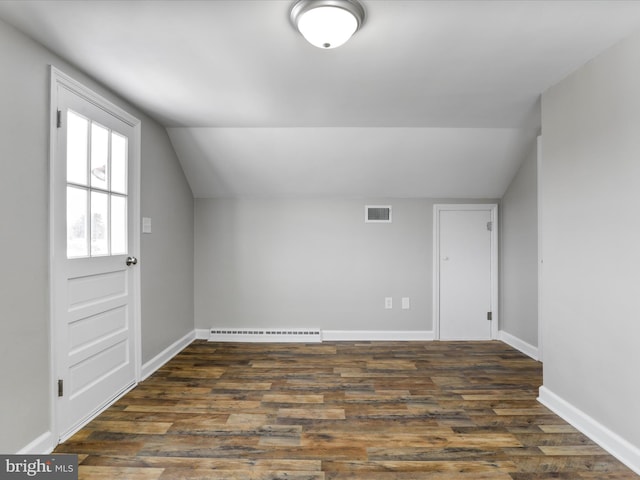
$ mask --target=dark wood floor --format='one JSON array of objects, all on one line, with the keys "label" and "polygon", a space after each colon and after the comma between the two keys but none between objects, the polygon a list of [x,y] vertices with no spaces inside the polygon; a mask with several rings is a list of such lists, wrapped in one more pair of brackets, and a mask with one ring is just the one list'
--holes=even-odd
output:
[{"label": "dark wood floor", "polygon": [[535,400],[541,381],[541,365],[500,342],[325,343],[305,345],[281,344],[234,344],[197,341],[56,450],[80,455],[80,479],[157,479],[338,480],[431,480],[630,479],[640,478]]}]

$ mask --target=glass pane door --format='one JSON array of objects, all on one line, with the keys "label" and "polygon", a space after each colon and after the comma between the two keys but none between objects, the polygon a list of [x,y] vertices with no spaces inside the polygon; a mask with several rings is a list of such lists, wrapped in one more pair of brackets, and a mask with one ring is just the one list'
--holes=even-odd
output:
[{"label": "glass pane door", "polygon": [[73,111],[68,109],[67,114],[67,258],[80,258],[127,254],[128,238],[127,226],[128,142],[127,137]]}]

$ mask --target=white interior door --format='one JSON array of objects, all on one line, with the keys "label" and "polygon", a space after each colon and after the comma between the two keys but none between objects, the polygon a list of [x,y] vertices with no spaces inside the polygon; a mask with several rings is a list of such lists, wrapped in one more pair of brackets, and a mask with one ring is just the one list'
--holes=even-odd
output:
[{"label": "white interior door", "polygon": [[136,383],[138,367],[138,321],[139,303],[136,272],[138,183],[137,122],[124,115],[115,116],[109,104],[97,104],[102,100],[89,93],[76,91],[59,79],[51,82],[56,112],[52,166],[52,270],[53,342],[57,387],[56,421],[59,438],[63,441]]},{"label": "white interior door", "polygon": [[438,294],[436,301],[439,324],[439,338],[443,340],[488,340],[492,338],[492,323],[496,321],[493,309],[493,275],[492,270],[493,254],[494,205],[455,205],[448,208],[443,207],[436,210],[436,253],[435,257],[437,277],[436,282]]}]

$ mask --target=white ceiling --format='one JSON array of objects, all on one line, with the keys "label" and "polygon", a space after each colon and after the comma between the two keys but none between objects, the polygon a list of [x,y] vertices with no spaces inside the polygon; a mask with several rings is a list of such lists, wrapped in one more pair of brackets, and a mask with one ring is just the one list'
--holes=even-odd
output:
[{"label": "white ceiling", "polygon": [[539,94],[602,51],[640,28],[640,1],[504,0],[497,1],[361,0],[367,11],[366,23],[348,44],[335,50],[320,50],[308,44],[289,24],[288,13],[293,0],[166,1],[59,1],[1,0],[0,16],[152,115],[166,126],[196,196],[358,196],[501,197],[539,129]]}]

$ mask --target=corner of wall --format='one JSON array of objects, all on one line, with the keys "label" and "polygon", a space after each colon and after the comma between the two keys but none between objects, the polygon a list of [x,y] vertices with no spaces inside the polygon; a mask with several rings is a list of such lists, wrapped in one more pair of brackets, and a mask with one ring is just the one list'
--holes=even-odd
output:
[{"label": "corner of wall", "polygon": [[539,388],[539,394],[538,401],[569,423],[623,463],[636,473],[640,475],[640,449],[615,433],[544,386]]},{"label": "corner of wall", "polygon": [[539,360],[539,355],[538,348],[534,346],[503,330],[499,330],[498,339],[503,342],[524,354],[537,361]]}]

